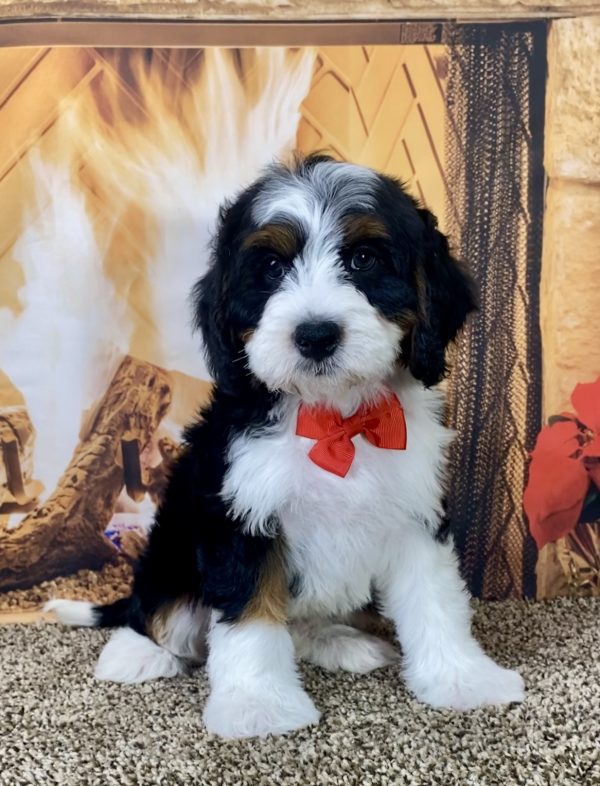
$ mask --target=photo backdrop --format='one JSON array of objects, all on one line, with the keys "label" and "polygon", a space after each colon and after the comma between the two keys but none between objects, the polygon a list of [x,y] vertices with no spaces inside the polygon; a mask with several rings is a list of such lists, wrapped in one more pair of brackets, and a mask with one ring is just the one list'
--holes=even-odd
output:
[{"label": "photo backdrop", "polygon": [[454,353],[454,371],[447,385],[450,423],[459,430],[448,505],[467,580],[478,596],[497,598],[535,594],[535,552],[521,508],[528,454],[541,424],[541,351],[538,298],[543,208],[544,37],[541,30],[486,28],[471,37],[430,25],[422,43],[385,46],[170,49],[17,48],[0,50],[0,461],[0,606],[28,608],[59,588],[72,596],[109,598],[126,592],[132,562],[144,541],[184,424],[209,395],[211,383],[202,358],[200,339],[192,333],[187,299],[193,283],[206,268],[208,243],[220,202],[251,181],[270,160],[322,149],[341,159],[372,166],[402,179],[412,193],[437,214],[458,253],[469,262],[483,291],[482,307]]}]

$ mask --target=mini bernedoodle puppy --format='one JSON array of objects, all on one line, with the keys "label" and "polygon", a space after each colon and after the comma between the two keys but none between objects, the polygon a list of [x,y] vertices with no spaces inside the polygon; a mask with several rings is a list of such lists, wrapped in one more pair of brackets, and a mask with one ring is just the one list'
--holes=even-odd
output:
[{"label": "mini bernedoodle puppy", "polygon": [[95,676],[106,680],[133,682],[176,675],[206,657],[211,691],[202,716],[208,730],[226,737],[280,734],[317,722],[320,713],[302,686],[296,662],[300,658],[323,667],[365,673],[398,658],[392,645],[350,625],[351,614],[373,601],[394,624],[403,652],[404,678],[415,697],[433,706],[464,709],[523,700],[522,677],[493,663],[471,635],[469,599],[459,572],[452,542],[441,527],[446,451],[453,435],[441,424],[442,396],[430,388],[445,375],[445,351],[475,306],[472,281],[452,256],[432,214],[418,206],[397,181],[368,169],[313,155],[290,166],[276,165],[221,210],[209,270],[194,289],[193,302],[215,384],[212,400],[185,433],[185,444],[137,567],[132,595],[107,606],[57,599],[46,605],[66,624],[118,627],[100,655]]}]

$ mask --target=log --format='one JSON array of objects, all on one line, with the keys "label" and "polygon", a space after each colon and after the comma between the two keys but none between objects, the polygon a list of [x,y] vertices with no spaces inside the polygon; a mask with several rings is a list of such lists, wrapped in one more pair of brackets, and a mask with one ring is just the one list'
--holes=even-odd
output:
[{"label": "log", "polygon": [[[546,19],[559,17],[592,16],[597,14],[597,0],[471,0],[278,0],[160,0],[72,0],[0,0],[0,18],[4,24],[11,20],[22,20],[31,27],[31,23],[48,20],[48,26],[59,27],[71,18],[79,28],[84,20],[94,20],[94,27],[99,26],[103,20],[110,20],[112,37],[108,39],[111,45],[140,45],[140,37],[131,37],[132,43],[115,42],[115,16],[121,22],[129,20],[130,24],[125,28],[140,27],[146,19],[156,28],[160,21],[204,22],[213,25],[217,22],[237,23],[260,22],[270,25],[277,22],[345,22],[349,20],[370,21],[438,20],[511,21],[519,19]],[[90,45],[98,45],[98,32],[84,40]],[[80,40],[71,33],[65,42],[80,45]],[[145,45],[166,45],[164,36],[154,43],[149,43],[144,36]],[[194,41],[198,41],[198,31],[192,26]],[[43,44],[51,44],[46,34]]]},{"label": "log", "polygon": [[33,480],[33,455],[35,436],[35,431],[25,407],[21,406],[0,407],[0,507],[9,506],[17,508],[26,506],[40,494],[43,488],[41,484]]},{"label": "log", "polygon": [[115,558],[118,552],[104,534],[124,484],[123,469],[118,463],[123,435],[135,435],[141,445],[147,445],[171,404],[171,391],[168,374],[149,363],[126,357],[116,372],[85,436],[76,449],[69,465],[49,498],[25,518],[17,530],[0,532],[0,591],[25,588],[62,575],[68,575],[83,568],[96,569]]}]

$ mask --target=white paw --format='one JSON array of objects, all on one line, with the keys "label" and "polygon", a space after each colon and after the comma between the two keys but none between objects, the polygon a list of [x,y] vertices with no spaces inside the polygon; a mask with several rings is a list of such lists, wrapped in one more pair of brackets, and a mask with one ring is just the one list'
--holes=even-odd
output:
[{"label": "white paw", "polygon": [[291,691],[276,691],[265,689],[265,693],[245,692],[243,690],[211,692],[204,710],[203,719],[208,732],[227,738],[264,737],[270,734],[284,734],[319,722],[320,714],[309,696],[301,688],[295,688]]},{"label": "white paw", "polygon": [[398,661],[399,655],[395,648],[389,643],[377,637],[358,630],[347,625],[335,624],[322,629],[311,637],[305,637],[298,648],[303,658],[309,662],[331,671],[342,670],[361,674],[365,674],[375,669],[387,666]]},{"label": "white paw", "polygon": [[163,678],[173,677],[185,672],[184,666],[176,656],[161,647],[147,637],[141,635],[129,628],[125,627],[117,629],[104,647],[99,657],[94,674],[97,680],[125,683],[136,683]]},{"label": "white paw", "polygon": [[515,671],[500,667],[492,660],[482,653],[476,660],[469,659],[460,667],[454,664],[444,671],[429,675],[421,674],[407,674],[407,683],[418,699],[436,708],[447,708],[463,711],[486,705],[499,705],[524,701],[524,683],[522,677]]}]

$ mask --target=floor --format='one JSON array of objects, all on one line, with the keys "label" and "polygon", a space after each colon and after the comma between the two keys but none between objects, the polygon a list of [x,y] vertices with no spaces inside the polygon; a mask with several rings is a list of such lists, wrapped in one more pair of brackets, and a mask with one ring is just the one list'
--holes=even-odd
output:
[{"label": "floor", "polygon": [[207,686],[204,671],[176,680],[127,687],[93,681],[92,666],[107,633],[88,629],[66,629],[47,623],[0,626],[0,783],[7,786],[40,785],[132,786],[139,784],[174,786],[325,784],[332,786],[383,786],[399,784],[454,786],[531,785],[594,786],[600,782],[600,600],[561,600],[545,603],[478,604],[475,619],[476,634],[499,662],[520,669],[527,683],[527,699],[522,705],[457,714],[425,708],[407,694],[395,666],[363,677],[346,674],[328,674],[316,668],[303,668],[306,685],[324,715],[319,726],[282,738],[227,742],[208,736],[199,723]]}]

